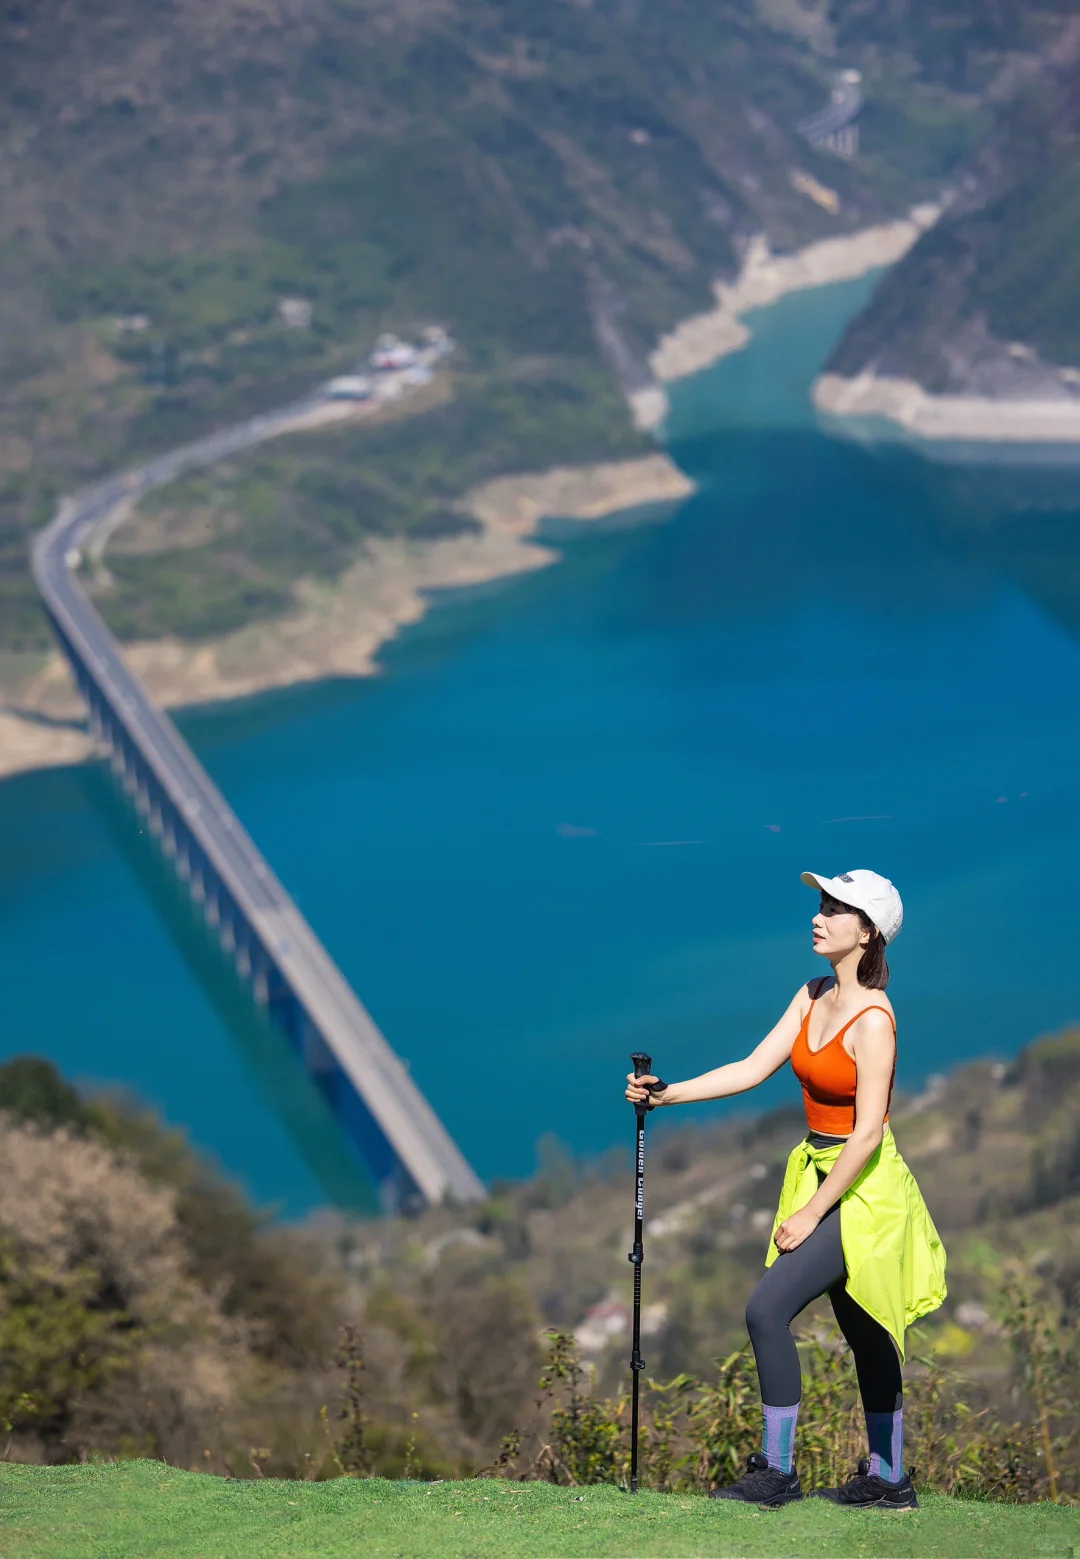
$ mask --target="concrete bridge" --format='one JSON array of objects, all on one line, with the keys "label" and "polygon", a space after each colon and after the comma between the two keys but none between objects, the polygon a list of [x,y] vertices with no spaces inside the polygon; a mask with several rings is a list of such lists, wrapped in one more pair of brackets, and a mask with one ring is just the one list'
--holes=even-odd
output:
[{"label": "concrete bridge", "polygon": [[486,1197],[482,1184],[189,747],[128,665],[75,575],[84,557],[94,555],[140,493],[301,425],[325,403],[318,395],[181,448],[65,501],[49,526],[36,538],[32,553],[33,576],[88,708],[90,727],[119,781],[259,1004],[267,1008],[328,1100],[344,1132],[375,1181],[387,1211]]},{"label": "concrete bridge", "polygon": [[860,73],[855,70],[843,70],[835,78],[829,103],[819,111],[799,122],[796,128],[812,145],[824,147],[843,157],[850,158],[857,155],[859,146],[859,129],[855,121],[863,105]]}]

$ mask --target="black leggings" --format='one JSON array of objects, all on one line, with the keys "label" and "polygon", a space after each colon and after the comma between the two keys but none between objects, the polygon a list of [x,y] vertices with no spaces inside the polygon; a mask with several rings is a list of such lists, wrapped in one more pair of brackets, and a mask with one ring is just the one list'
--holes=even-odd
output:
[{"label": "black leggings", "polygon": [[849,1296],[846,1286],[846,1271],[840,1228],[839,1202],[832,1207],[811,1235],[793,1251],[781,1253],[756,1286],[746,1309],[746,1322],[756,1357],[763,1403],[778,1407],[795,1405],[801,1396],[801,1370],[797,1349],[790,1330],[791,1321],[807,1305],[827,1291],[839,1326],[854,1355],[861,1398],[866,1412],[894,1412],[902,1406],[902,1382],[899,1358],[889,1333]]}]

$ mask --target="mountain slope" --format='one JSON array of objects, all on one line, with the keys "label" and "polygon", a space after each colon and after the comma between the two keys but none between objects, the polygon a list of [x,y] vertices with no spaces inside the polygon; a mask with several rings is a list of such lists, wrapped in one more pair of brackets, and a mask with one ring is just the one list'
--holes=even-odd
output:
[{"label": "mountain slope", "polygon": [[1080,233],[1080,28],[1074,27],[1039,75],[1005,111],[965,177],[953,206],[881,284],[869,305],[851,325],[827,365],[828,372],[850,378],[865,372],[913,380],[930,392],[998,397],[1072,397],[1071,369],[1080,364],[1080,274],[1074,260]]},{"label": "mountain slope", "polygon": [[[470,375],[498,374],[500,401],[519,366],[554,383],[591,385],[604,356],[627,389],[658,332],[710,303],[709,281],[734,271],[749,236],[763,230],[777,250],[862,225],[935,190],[968,146],[1013,70],[1061,26],[1057,0],[1030,14],[1009,3],[880,11],[849,0],[808,8],[797,1],[549,0],[143,0],[9,0],[0,19],[0,648],[38,652],[49,640],[24,569],[27,539],[63,490],[248,411],[271,404],[350,364],[378,331],[440,320],[457,335]],[[805,144],[795,127],[827,98],[835,67],[855,63],[864,71],[868,101],[861,157],[849,163]],[[595,459],[635,445],[615,393],[599,409]],[[277,313],[281,299],[298,296],[314,304],[310,329],[289,329]],[[963,36],[962,68],[939,57],[937,38]],[[825,188],[828,210],[805,191]],[[175,626],[163,601],[160,632]]]}]

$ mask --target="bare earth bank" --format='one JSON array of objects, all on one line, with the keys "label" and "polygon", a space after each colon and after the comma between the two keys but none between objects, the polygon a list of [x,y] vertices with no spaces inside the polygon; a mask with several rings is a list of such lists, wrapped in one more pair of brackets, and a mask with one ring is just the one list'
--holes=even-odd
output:
[{"label": "bare earth bank", "polygon": [[940,215],[939,205],[913,206],[907,217],[866,228],[851,234],[817,241],[790,255],[773,255],[763,234],[751,240],[740,275],[733,283],[715,283],[716,308],[683,321],[670,333],[662,337],[650,359],[650,366],[658,381],[670,381],[700,372],[718,359],[745,345],[751,335],[742,318],[746,312],[772,304],[787,293],[854,279],[899,260]]},{"label": "bare earth bank", "polygon": [[1080,372],[1074,369],[1059,374],[1052,394],[1005,396],[928,392],[914,380],[864,373],[850,379],[830,373],[818,377],[812,397],[826,427],[847,436],[872,440],[889,439],[910,442],[927,454],[944,453],[939,447],[948,444],[1004,444],[1016,450],[1033,446],[1046,453],[1056,445],[1066,459],[1071,445],[1073,461],[1080,457]]},{"label": "bare earth bank", "polygon": [[[198,644],[171,638],[127,644],[124,655],[160,704],[173,707],[225,700],[327,676],[362,676],[377,673],[377,652],[382,645],[425,613],[427,592],[481,583],[544,567],[558,560],[558,552],[534,540],[543,519],[550,516],[583,523],[604,520],[623,511],[645,511],[650,519],[662,519],[695,488],[667,456],[660,452],[635,460],[496,479],[470,492],[463,506],[480,525],[477,531],[426,542],[370,541],[363,554],[332,586],[306,579],[297,585],[298,609],[281,619],[252,625]],[[93,751],[88,735],[76,725],[84,711],[62,655],[55,651],[28,664],[12,656],[2,673],[7,698],[0,710],[0,776],[38,767],[84,761]]]}]

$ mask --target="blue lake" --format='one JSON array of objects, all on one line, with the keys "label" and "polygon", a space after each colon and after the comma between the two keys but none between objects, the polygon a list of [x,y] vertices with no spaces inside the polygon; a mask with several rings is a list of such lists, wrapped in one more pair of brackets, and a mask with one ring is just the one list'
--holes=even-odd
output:
[{"label": "blue lake", "polygon": [[[868,282],[792,297],[754,319],[752,345],[676,391],[671,449],[701,488],[669,524],[573,537],[559,566],[485,593],[450,598],[386,654],[384,679],[324,686],[185,717],[184,731],[482,1176],[528,1173],[539,1136],[551,1130],[578,1153],[600,1152],[628,1135],[621,1083],[630,1050],[648,1049],[665,1077],[686,1076],[741,1054],[768,1029],[801,981],[817,971],[808,929],[815,901],[797,875],[866,865],[894,877],[905,899],[908,924],[892,952],[903,1088],[967,1056],[1011,1053],[1036,1034],[1080,1017],[1072,912],[1080,865],[1080,515],[1008,481],[932,471],[910,456],[872,458],[816,432],[806,391],[843,321],[867,293]],[[5,1002],[2,1053],[43,1052],[74,1078],[128,1086],[211,1153],[258,1198],[296,1215],[332,1197],[353,1200],[347,1158],[319,1104],[227,985],[98,770],[29,774],[0,785],[0,942]],[[758,1099],[796,1098],[794,1080],[782,1074]]]}]

